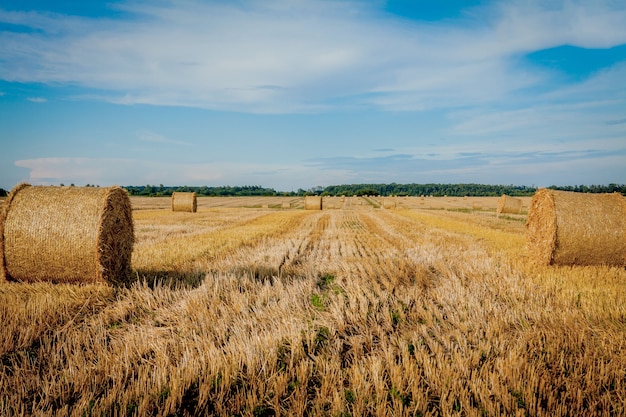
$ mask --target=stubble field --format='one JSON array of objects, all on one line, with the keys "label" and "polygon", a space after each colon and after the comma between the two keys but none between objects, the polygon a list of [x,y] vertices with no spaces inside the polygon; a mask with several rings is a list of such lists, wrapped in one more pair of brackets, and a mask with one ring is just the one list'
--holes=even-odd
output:
[{"label": "stubble field", "polygon": [[381,208],[381,198],[326,198],[323,211],[303,210],[302,198],[232,198],[198,198],[198,213],[171,212],[168,198],[132,198],[136,240],[132,264],[137,281],[126,289],[96,285],[0,284],[0,415],[82,416],[145,415],[337,416],[392,415],[533,416],[626,415],[626,269],[603,267],[552,267],[533,265],[526,252],[525,213],[496,217],[497,198],[398,198],[395,209]]}]

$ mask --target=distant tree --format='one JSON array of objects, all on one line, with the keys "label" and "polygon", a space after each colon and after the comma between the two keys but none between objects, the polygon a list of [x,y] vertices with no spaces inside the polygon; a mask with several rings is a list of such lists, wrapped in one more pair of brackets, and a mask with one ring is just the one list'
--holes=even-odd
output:
[{"label": "distant tree", "polygon": [[353,194],[357,196],[372,195],[378,195],[379,193],[378,191],[372,188],[363,188],[358,190]]},{"label": "distant tree", "polygon": [[6,197],[7,195],[7,191],[2,188],[0,188],[0,197]]}]

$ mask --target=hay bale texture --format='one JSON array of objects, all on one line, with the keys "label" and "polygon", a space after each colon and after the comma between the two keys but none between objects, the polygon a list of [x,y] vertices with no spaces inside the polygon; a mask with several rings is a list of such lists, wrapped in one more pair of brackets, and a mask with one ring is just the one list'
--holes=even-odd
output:
[{"label": "hay bale texture", "polygon": [[197,210],[197,198],[195,192],[173,192],[172,194],[171,203],[172,211],[187,212],[191,212],[195,213]]},{"label": "hay bale texture", "polygon": [[134,241],[134,234],[131,204],[127,192],[119,187],[96,188],[88,187],[49,187],[20,184],[11,191],[0,215],[0,281],[9,280],[28,282],[45,281],[61,283],[105,283],[120,284],[128,281],[131,276],[131,258]]},{"label": "hay bale texture", "polygon": [[529,251],[532,259],[540,264],[559,265],[597,265],[626,266],[626,202],[620,194],[587,194],[546,189],[541,189],[536,192],[531,201],[526,228]]},{"label": "hay bale texture", "polygon": [[499,200],[496,212],[499,214],[507,214],[505,213],[514,214],[520,214],[523,204],[522,200],[517,198],[512,197],[505,194],[503,194]]},{"label": "hay bale texture", "polygon": [[394,209],[397,207],[397,203],[396,198],[392,197],[384,197],[382,203],[382,207],[385,209]]},{"label": "hay bale texture", "polygon": [[322,210],[322,197],[320,196],[305,196],[304,205],[305,210]]}]

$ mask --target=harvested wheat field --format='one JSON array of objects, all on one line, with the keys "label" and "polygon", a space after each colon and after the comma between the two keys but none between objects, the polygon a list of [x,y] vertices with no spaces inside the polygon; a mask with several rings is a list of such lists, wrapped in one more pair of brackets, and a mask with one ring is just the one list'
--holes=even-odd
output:
[{"label": "harvested wheat field", "polygon": [[302,198],[290,201],[290,209],[282,209],[285,198],[199,198],[196,214],[172,212],[169,199],[131,198],[136,239],[131,263],[137,282],[128,286],[4,283],[0,287],[0,415],[77,416],[194,416],[198,415],[283,416],[613,416],[626,415],[626,271],[623,267],[537,265],[529,261],[525,232],[526,215],[496,216],[497,200],[439,199],[436,207],[429,197],[398,198],[395,210],[380,209],[381,198],[347,198],[331,210],[304,210]]}]

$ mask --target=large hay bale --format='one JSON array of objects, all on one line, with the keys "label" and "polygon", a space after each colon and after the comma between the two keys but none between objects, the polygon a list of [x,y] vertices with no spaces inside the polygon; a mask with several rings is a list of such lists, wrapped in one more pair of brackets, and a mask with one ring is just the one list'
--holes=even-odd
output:
[{"label": "large hay bale", "polygon": [[305,196],[304,205],[305,210],[322,210],[322,197],[320,196]]},{"label": "large hay bale", "polygon": [[125,283],[131,278],[131,258],[134,241],[134,234],[131,203],[127,192],[119,187],[98,188],[92,187],[49,187],[20,184],[12,190],[0,215],[0,281],[11,280],[28,282],[43,281],[70,283]]},{"label": "large hay bale", "polygon": [[532,198],[526,227],[529,250],[532,259],[542,264],[569,265],[605,265],[622,266],[626,265],[626,203],[620,194],[589,194],[541,189]]},{"label": "large hay bale", "polygon": [[397,203],[395,197],[384,197],[382,203],[382,207],[385,209],[395,209],[397,205]]},{"label": "large hay bale", "polygon": [[499,200],[496,212],[499,214],[511,213],[509,214],[520,214],[523,204],[523,200],[516,198],[503,194]]},{"label": "large hay bale", "polygon": [[197,210],[197,198],[195,192],[173,192],[172,194],[171,203],[172,211],[187,212],[191,212],[195,213]]}]

